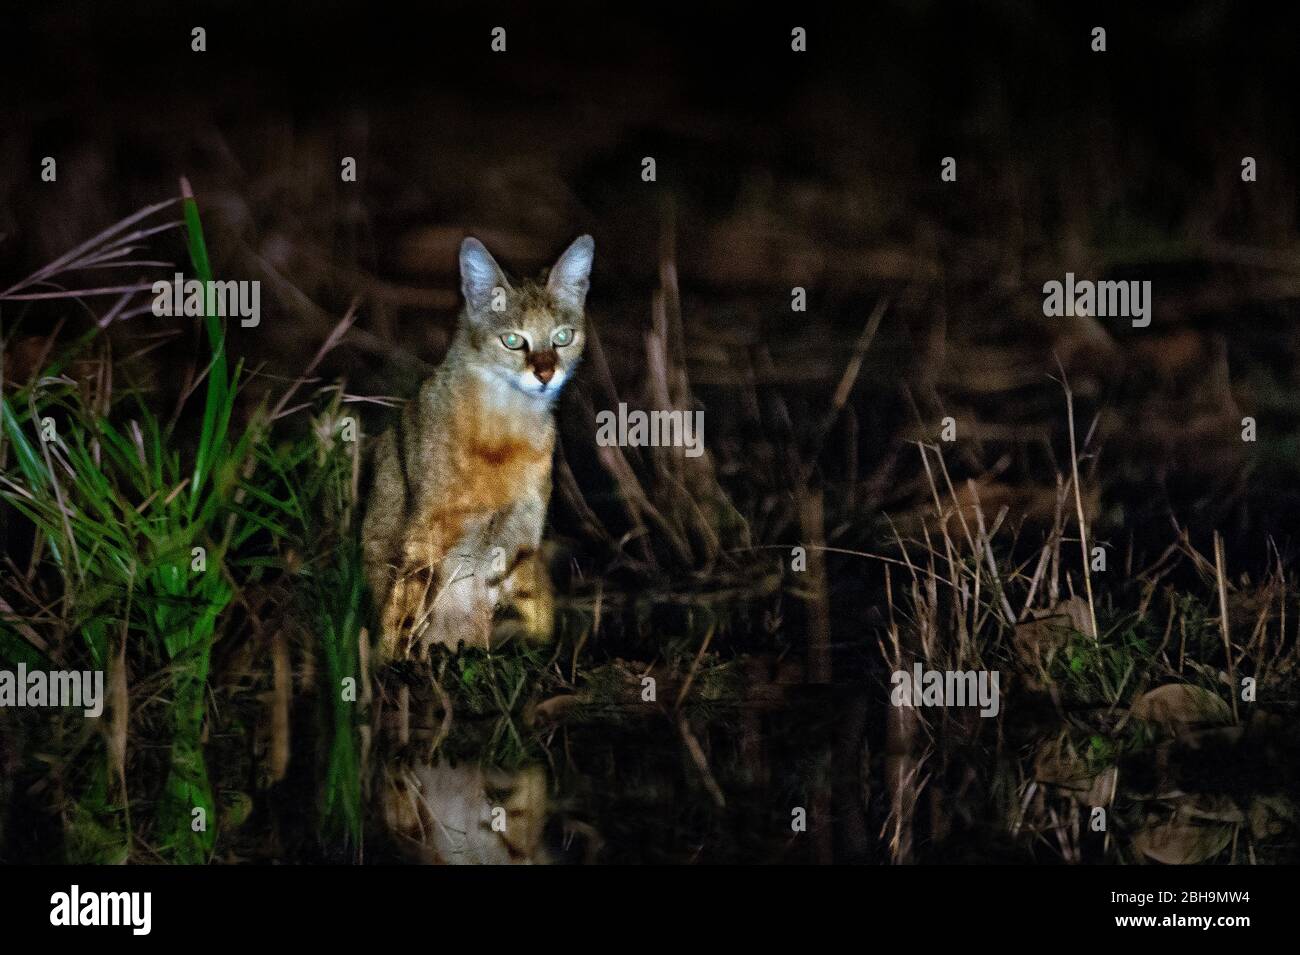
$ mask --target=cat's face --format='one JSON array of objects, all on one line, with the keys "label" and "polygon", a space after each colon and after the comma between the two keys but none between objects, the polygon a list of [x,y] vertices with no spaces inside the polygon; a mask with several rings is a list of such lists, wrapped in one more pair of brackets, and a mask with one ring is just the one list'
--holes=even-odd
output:
[{"label": "cat's face", "polygon": [[470,359],[475,371],[491,381],[546,403],[555,398],[576,369],[585,344],[584,309],[594,251],[594,240],[584,234],[560,256],[544,284],[524,281],[513,287],[486,248],[477,239],[467,238],[461,246],[460,261],[467,337],[470,344]]}]

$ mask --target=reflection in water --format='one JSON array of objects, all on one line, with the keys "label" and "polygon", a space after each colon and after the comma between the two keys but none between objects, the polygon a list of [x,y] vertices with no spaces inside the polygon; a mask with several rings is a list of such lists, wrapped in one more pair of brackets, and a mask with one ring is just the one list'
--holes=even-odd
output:
[{"label": "reflection in water", "polygon": [[544,770],[536,765],[512,772],[469,765],[430,765],[399,769],[389,775],[389,784],[381,795],[384,822],[399,845],[415,860],[436,864],[534,864],[548,861],[541,841],[547,813],[547,782]]},{"label": "reflection in water", "polygon": [[[972,710],[892,707],[885,678],[853,686],[804,684],[801,670],[768,658],[748,657],[731,662],[731,680],[717,680],[696,702],[680,705],[671,681],[662,681],[660,702],[641,701],[639,680],[593,677],[584,691],[544,701],[513,727],[492,719],[464,720],[450,736],[434,701],[385,770],[381,817],[403,859],[431,863],[932,863],[941,862],[1132,863],[1274,862],[1295,860],[1297,733],[1289,720],[1260,711],[1233,724],[1231,713],[1204,690],[1158,687],[1128,708],[1061,713],[1028,690],[1009,694],[998,719],[982,719]],[[499,744],[519,733],[504,759]]]}]

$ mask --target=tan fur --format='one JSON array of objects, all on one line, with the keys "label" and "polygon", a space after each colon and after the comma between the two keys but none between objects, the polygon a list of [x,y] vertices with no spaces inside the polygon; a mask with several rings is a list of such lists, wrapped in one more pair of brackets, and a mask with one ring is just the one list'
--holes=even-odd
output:
[{"label": "tan fur", "polygon": [[[590,237],[582,237],[560,258],[545,284],[525,283],[515,290],[480,243],[467,239],[460,256],[466,307],[447,358],[403,412],[399,425],[382,436],[376,448],[374,485],[362,530],[367,572],[380,614],[381,658],[390,659],[425,644],[487,646],[491,639],[494,612],[509,605],[519,614],[516,628],[531,639],[549,639],[552,628],[551,595],[539,552],[550,490],[555,431],[552,403],[577,366],[583,345],[584,306],[592,249]],[[503,344],[503,335],[529,344],[515,350]],[[554,343],[566,328],[573,336],[567,345]]]}]

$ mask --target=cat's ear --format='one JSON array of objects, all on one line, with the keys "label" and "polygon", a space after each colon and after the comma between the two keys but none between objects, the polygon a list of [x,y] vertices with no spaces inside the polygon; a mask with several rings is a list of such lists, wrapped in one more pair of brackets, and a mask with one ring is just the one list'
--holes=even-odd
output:
[{"label": "cat's ear", "polygon": [[589,278],[594,256],[594,241],[590,235],[583,235],[574,241],[559,258],[549,274],[547,289],[556,300],[577,310],[583,309],[589,285]]},{"label": "cat's ear", "polygon": [[482,243],[473,237],[467,237],[462,243],[459,255],[462,289],[470,314],[480,314],[490,311],[495,288],[510,291],[510,286],[501,268]]}]

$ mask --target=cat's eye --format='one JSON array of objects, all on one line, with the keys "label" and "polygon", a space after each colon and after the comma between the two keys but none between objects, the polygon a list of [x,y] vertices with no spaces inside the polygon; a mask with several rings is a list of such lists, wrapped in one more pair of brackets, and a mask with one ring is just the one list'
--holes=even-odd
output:
[{"label": "cat's eye", "polygon": [[563,327],[556,330],[553,334],[551,339],[553,344],[560,347],[566,346],[572,343],[574,339],[574,330],[569,327]]},{"label": "cat's eye", "polygon": [[526,342],[522,335],[515,332],[508,332],[501,336],[500,340],[505,347],[512,350],[518,350],[525,347]]}]

